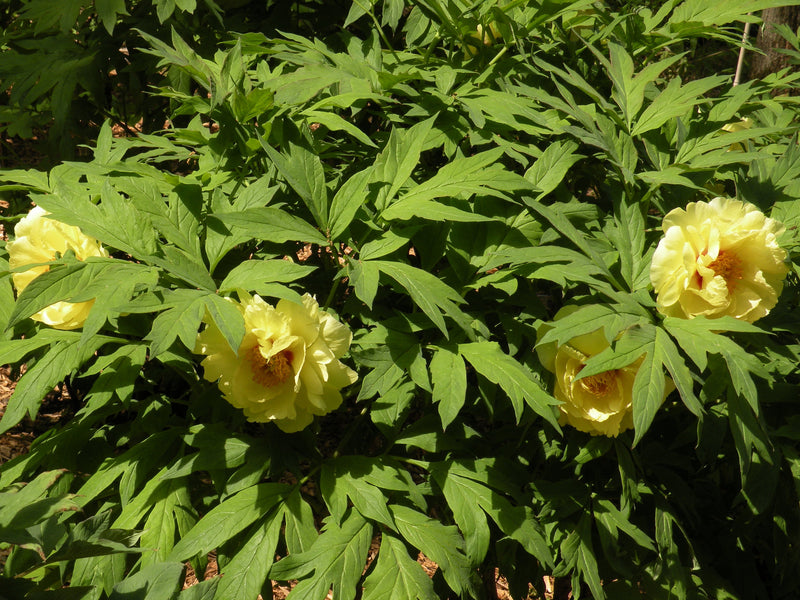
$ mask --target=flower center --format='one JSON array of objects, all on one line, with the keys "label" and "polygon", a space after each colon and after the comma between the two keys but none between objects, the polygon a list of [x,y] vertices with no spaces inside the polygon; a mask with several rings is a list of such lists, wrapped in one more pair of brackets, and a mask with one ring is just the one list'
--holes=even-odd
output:
[{"label": "flower center", "polygon": [[259,345],[255,344],[247,353],[246,357],[250,364],[253,375],[253,380],[257,383],[266,387],[271,387],[282,384],[290,378],[293,374],[291,363],[293,357],[291,351],[287,350],[282,351],[268,359],[264,358],[259,349]]},{"label": "flower center", "polygon": [[742,279],[743,274],[742,263],[741,259],[735,254],[727,251],[720,251],[718,257],[711,263],[707,266],[717,275],[721,276],[726,282],[729,292],[734,289],[738,280]]},{"label": "flower center", "polygon": [[604,397],[615,391],[617,386],[616,377],[616,370],[611,370],[584,378],[579,381],[584,390],[595,396]]}]

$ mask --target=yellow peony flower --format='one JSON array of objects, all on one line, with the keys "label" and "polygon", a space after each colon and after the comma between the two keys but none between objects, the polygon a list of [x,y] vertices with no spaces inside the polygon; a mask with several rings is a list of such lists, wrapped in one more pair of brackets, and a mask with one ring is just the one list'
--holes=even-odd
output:
[{"label": "yellow peony flower", "polygon": [[[610,346],[601,329],[590,333],[572,338],[568,343],[558,346],[553,342],[537,347],[537,353],[543,366],[555,375],[554,397],[563,403],[559,406],[561,425],[568,424],[581,431],[595,435],[618,436],[621,432],[633,428],[632,402],[634,381],[643,357],[622,368],[603,372],[576,380],[589,358],[598,354]],[[556,321],[578,309],[574,306],[568,306],[559,311],[555,317]],[[665,397],[675,388],[670,379],[665,377]],[[540,339],[550,327],[544,324],[537,333]]]},{"label": "yellow peony flower", "polygon": [[[68,250],[72,250],[80,261],[93,256],[107,257],[108,253],[98,241],[83,234],[80,229],[46,217],[47,213],[42,207],[35,207],[14,227],[15,239],[7,244],[9,256],[9,267],[13,269],[27,265],[47,262],[55,259],[57,254],[64,255]],[[42,322],[56,329],[69,330],[82,327],[95,301],[94,300],[76,303],[58,302],[45,308],[32,316],[33,320]],[[48,265],[40,265],[21,272],[13,273],[12,280],[19,294],[36,278],[49,270]]]},{"label": "yellow peony flower", "polygon": [[764,317],[776,304],[788,271],[786,263],[787,253],[779,247],[776,238],[784,229],[780,223],[767,217],[753,205],[732,199],[717,197],[710,201],[690,203],[685,209],[675,209],[665,216],[662,226],[664,234],[652,258],[650,277],[656,293],[658,310],[667,316],[690,318],[700,315],[712,318],[728,315],[750,322]]},{"label": "yellow peony flower", "polygon": [[477,24],[476,31],[469,34],[465,39],[465,43],[464,52],[465,58],[469,58],[478,54],[480,48],[480,44],[487,46],[493,45],[497,41],[503,39],[494,22],[489,24],[485,30],[482,24]]},{"label": "yellow peony flower", "polygon": [[[737,122],[724,125],[721,129],[726,132],[734,133],[749,130],[753,124],[753,120],[749,118],[744,118]],[[742,143],[734,143],[729,146],[729,151],[743,151],[746,149]]]},{"label": "yellow peony flower", "polygon": [[348,350],[353,336],[348,327],[320,308],[315,299],[305,293],[302,305],[281,299],[274,308],[257,295],[236,303],[244,318],[246,332],[237,353],[233,352],[217,325],[209,324],[198,336],[195,352],[206,356],[202,362],[205,380],[217,383],[226,400],[243,411],[248,420],[258,422],[272,421],[285,432],[297,432],[310,424],[314,415],[323,415],[336,409],[343,401],[339,389],[357,381],[357,374],[338,359]]}]

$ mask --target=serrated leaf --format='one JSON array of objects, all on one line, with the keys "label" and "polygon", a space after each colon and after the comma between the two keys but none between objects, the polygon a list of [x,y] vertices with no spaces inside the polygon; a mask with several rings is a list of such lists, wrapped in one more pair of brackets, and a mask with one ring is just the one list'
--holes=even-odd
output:
[{"label": "serrated leaf", "polygon": [[262,140],[262,146],[281,174],[302,199],[311,213],[318,226],[324,230],[328,230],[328,197],[324,170],[320,158],[309,149],[303,145],[288,142],[288,156],[278,152]]},{"label": "serrated leaf", "polygon": [[539,199],[552,192],[562,182],[568,171],[582,156],[573,153],[578,147],[577,143],[570,141],[563,142],[557,141],[548,146],[529,169],[525,173],[524,178],[536,187]]},{"label": "serrated leaf", "polygon": [[376,567],[364,581],[363,600],[434,600],[438,598],[434,590],[431,580],[422,568],[420,564],[409,556],[405,544],[399,539],[389,532],[383,532]]},{"label": "serrated leaf", "polygon": [[417,124],[406,130],[394,128],[386,145],[373,164],[373,176],[372,181],[384,184],[379,191],[375,203],[377,209],[381,213],[409,178],[417,164],[429,133],[432,127],[437,115]]},{"label": "serrated leaf", "polygon": [[61,196],[55,188],[53,194],[37,197],[37,202],[47,210],[55,220],[79,227],[85,235],[89,236],[140,259],[144,259],[156,252],[157,244],[155,230],[146,215],[136,210],[133,204],[116,192],[107,180],[102,187],[101,202],[98,206],[89,200],[88,194]]},{"label": "serrated leaf", "polygon": [[758,394],[751,373],[769,381],[772,379],[765,366],[756,355],[748,352],[731,339],[715,332],[728,330],[761,332],[762,330],[748,323],[739,323],[734,319],[708,319],[700,317],[690,320],[667,317],[664,321],[664,327],[701,370],[705,370],[708,363],[707,353],[719,354],[724,358],[736,393],[743,395],[748,401],[754,412],[758,415]]},{"label": "serrated leaf", "polygon": [[531,184],[524,178],[507,170],[498,162],[504,151],[501,147],[468,157],[457,159],[441,168],[433,177],[412,188],[381,212],[381,217],[387,220],[418,217],[435,220],[478,221],[489,220],[485,216],[440,203],[431,202],[436,198],[478,194],[494,194],[494,190],[512,191],[532,188]]},{"label": "serrated leaf", "polygon": [[498,384],[506,393],[511,401],[517,420],[522,416],[523,402],[529,406],[539,415],[559,430],[553,407],[559,403],[536,383],[528,371],[512,357],[505,353],[496,342],[477,342],[458,346],[459,353],[474,367],[476,371],[493,383]]},{"label": "serrated leaf", "polygon": [[162,245],[160,249],[163,256],[150,256],[148,261],[161,267],[169,274],[177,277],[194,286],[210,291],[217,289],[215,283],[207,269],[201,260],[174,246]]},{"label": "serrated leaf", "polygon": [[159,563],[146,567],[115,585],[109,596],[109,600],[129,600],[134,597],[138,600],[170,600],[176,597],[182,582],[184,567],[182,563]]},{"label": "serrated leaf", "polygon": [[237,546],[238,551],[231,557],[229,561],[222,569],[222,577],[219,581],[218,591],[215,597],[219,600],[238,598],[257,598],[266,580],[275,558],[275,551],[280,538],[281,528],[284,511],[280,508],[274,510],[265,518],[255,526],[247,539]]},{"label": "serrated leaf", "polygon": [[650,426],[665,397],[665,380],[663,372],[663,348],[654,338],[635,376],[632,392],[633,398],[632,406],[635,435],[633,444],[636,445]]},{"label": "serrated leaf", "polygon": [[303,552],[309,549],[317,539],[318,535],[315,524],[315,518],[311,507],[303,498],[299,492],[299,488],[295,488],[285,499],[280,506],[285,522],[284,536],[287,549],[290,554]]},{"label": "serrated leaf", "polygon": [[298,241],[315,243],[323,245],[327,244],[326,238],[315,228],[305,221],[289,213],[277,208],[270,207],[249,208],[241,212],[217,214],[209,218],[217,220],[234,231],[244,233],[254,239],[263,240],[273,243],[282,243],[288,241]]},{"label": "serrated leaf", "polygon": [[595,600],[604,600],[606,596],[603,590],[591,540],[591,525],[587,516],[583,516],[576,527],[561,544],[561,552],[564,559],[571,567],[576,569],[588,585]]},{"label": "serrated leaf", "polygon": [[442,313],[446,314],[463,326],[468,322],[465,316],[456,305],[463,301],[459,294],[432,274],[422,270],[403,263],[384,261],[369,261],[372,265],[396,281],[408,292],[412,299],[445,336],[449,337]]},{"label": "serrated leaf", "polygon": [[530,508],[523,506],[515,506],[505,497],[482,482],[474,480],[480,476],[454,463],[440,463],[433,468],[432,474],[441,487],[447,501],[454,513],[454,519],[464,534],[467,545],[468,555],[475,561],[481,561],[488,547],[489,533],[484,513],[490,516],[503,533],[520,543],[525,550],[539,561],[542,565],[552,567],[553,563],[551,553],[543,531]]},{"label": "serrated leaf", "polygon": [[392,517],[386,506],[386,500],[382,492],[363,478],[364,474],[370,470],[369,460],[365,458],[353,457],[344,457],[339,460],[327,461],[323,465],[320,480],[320,486],[324,499],[330,510],[332,516],[337,522],[341,522],[348,505],[348,498],[362,516],[376,521],[392,529],[395,528]]},{"label": "serrated leaf", "polygon": [[340,527],[330,518],[326,519],[325,529],[308,551],[287,556],[274,564],[269,574],[270,578],[282,581],[293,579],[301,579],[289,596],[294,600],[319,600],[325,597],[332,587],[335,598],[342,600],[353,600],[356,595],[356,586],[361,577],[372,538],[372,526],[356,511],[351,511]]},{"label": "serrated leaf", "polygon": [[389,507],[401,536],[410,544],[421,551],[438,565],[449,586],[458,594],[470,593],[474,591],[474,585],[469,561],[463,551],[463,541],[456,528],[452,526],[447,526],[417,511],[405,506],[391,504]]},{"label": "serrated leaf", "polygon": [[727,77],[719,76],[714,76],[691,81],[682,87],[680,78],[671,79],[666,87],[642,113],[637,120],[631,134],[636,136],[658,128],[673,119],[681,116],[698,103],[704,100],[704,94],[710,90],[721,85],[727,81]]},{"label": "serrated leaf", "polygon": [[33,418],[46,394],[89,359],[99,348],[110,341],[117,341],[113,338],[97,336],[82,344],[79,338],[75,337],[55,343],[19,380],[13,393],[9,399],[8,405],[0,423],[0,434],[4,433],[17,424],[28,414]]},{"label": "serrated leaf", "polygon": [[299,264],[286,260],[272,259],[270,260],[248,260],[240,263],[232,269],[219,286],[219,291],[224,292],[242,289],[259,293],[259,289],[263,284],[276,282],[285,283],[295,281],[304,277],[314,271],[317,267]]},{"label": "serrated leaf", "polygon": [[142,565],[145,566],[166,560],[175,543],[176,525],[173,514],[177,506],[191,504],[185,480],[173,479],[165,483],[166,489],[164,496],[154,504],[145,522],[141,538],[141,546],[153,551],[144,553],[142,557]]},{"label": "serrated leaf", "polygon": [[247,488],[222,502],[202,517],[192,530],[177,543],[167,559],[182,561],[200,554],[204,555],[247,527],[277,503],[288,488],[286,484],[264,483]]},{"label": "serrated leaf", "polygon": [[150,342],[150,357],[156,357],[168,350],[177,338],[190,350],[194,349],[197,334],[206,311],[206,297],[210,294],[198,291],[194,293],[183,294],[179,303],[158,315],[153,322],[151,330],[144,339]]}]

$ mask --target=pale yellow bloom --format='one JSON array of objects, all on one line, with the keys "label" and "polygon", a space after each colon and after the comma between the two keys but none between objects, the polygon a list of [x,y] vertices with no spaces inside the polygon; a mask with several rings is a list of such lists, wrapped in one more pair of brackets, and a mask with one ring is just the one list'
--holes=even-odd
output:
[{"label": "pale yellow bloom", "polygon": [[[725,124],[721,129],[724,131],[732,133],[749,130],[753,124],[753,120],[749,118],[744,118],[737,122]],[[744,151],[745,147],[740,143],[734,143],[729,146],[729,151]]]},{"label": "pale yellow bloom", "polygon": [[685,209],[675,209],[665,216],[662,226],[664,234],[652,258],[650,277],[656,293],[658,310],[667,316],[690,318],[700,315],[712,318],[728,315],[750,322],[763,317],[775,306],[788,270],[786,262],[787,254],[778,244],[776,238],[784,229],[780,223],[767,217],[753,205],[732,199],[719,197],[707,202],[689,203]]},{"label": "pale yellow bloom", "polygon": [[[14,227],[15,239],[7,244],[7,250],[9,254],[9,267],[13,269],[31,264],[44,263],[55,259],[57,255],[63,255],[69,250],[73,251],[77,259],[84,260],[89,257],[107,257],[108,253],[98,241],[83,234],[80,229],[46,217],[47,213],[42,207],[35,207]],[[32,316],[33,320],[39,321],[57,329],[69,330],[82,327],[95,300],[77,303],[58,302],[45,308]],[[37,277],[50,269],[48,265],[40,265],[21,272],[14,273],[12,277],[15,288],[19,294]]]},{"label": "pale yellow bloom", "polygon": [[466,58],[477,55],[481,44],[488,46],[492,45],[497,41],[502,39],[502,36],[494,23],[489,23],[486,29],[480,24],[477,25],[475,32],[471,33],[466,37],[464,51]]},{"label": "pale yellow bloom", "polygon": [[348,327],[320,308],[315,299],[305,293],[302,305],[283,299],[274,307],[258,296],[246,297],[236,304],[244,318],[246,332],[236,354],[232,349],[217,326],[211,322],[198,336],[195,352],[206,355],[202,362],[205,380],[217,383],[226,400],[243,411],[248,420],[258,422],[275,422],[278,427],[287,432],[299,431],[311,423],[314,415],[323,415],[336,409],[343,401],[339,389],[357,381],[357,374],[339,360],[349,348],[353,336]]},{"label": "pale yellow bloom", "polygon": [[[643,357],[622,368],[603,372],[576,380],[589,358],[608,348],[609,344],[601,329],[590,333],[572,338],[568,343],[558,346],[553,342],[537,347],[537,353],[543,366],[555,375],[554,397],[563,403],[558,406],[560,413],[559,424],[568,424],[581,431],[595,435],[618,436],[621,432],[633,428],[632,405],[634,381]],[[574,306],[567,306],[555,316],[556,321],[578,309]],[[664,399],[674,387],[671,380],[665,377]],[[545,325],[538,330],[539,339],[550,327]]]}]

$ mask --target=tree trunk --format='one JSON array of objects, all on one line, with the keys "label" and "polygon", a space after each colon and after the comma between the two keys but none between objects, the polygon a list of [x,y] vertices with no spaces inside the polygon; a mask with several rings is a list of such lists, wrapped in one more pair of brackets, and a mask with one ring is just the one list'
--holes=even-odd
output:
[{"label": "tree trunk", "polygon": [[776,30],[774,25],[781,24],[787,25],[792,31],[796,31],[800,25],[800,7],[796,6],[764,9],[761,16],[763,21],[759,28],[756,44],[763,54],[759,53],[754,55],[751,62],[749,74],[751,79],[758,79],[780,70],[788,65],[788,57],[777,50],[790,48],[789,44]]}]

